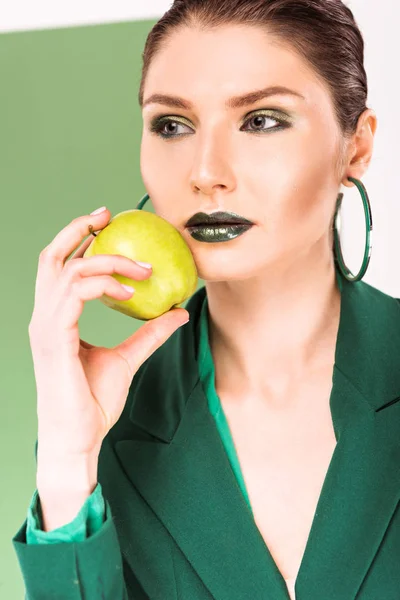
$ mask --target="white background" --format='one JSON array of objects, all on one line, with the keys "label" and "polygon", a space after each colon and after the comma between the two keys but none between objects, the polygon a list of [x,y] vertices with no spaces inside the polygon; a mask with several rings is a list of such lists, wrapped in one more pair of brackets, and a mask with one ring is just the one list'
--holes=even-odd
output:
[{"label": "white background", "polygon": [[[399,84],[399,66],[400,56],[398,20],[400,13],[398,0],[349,0],[345,3],[352,9],[365,41],[365,64],[369,85],[368,107],[375,109],[378,120],[373,159],[369,170],[363,178],[371,203],[373,219],[373,243],[371,261],[364,280],[392,295],[400,298],[400,246],[398,242],[400,235],[400,155],[398,146],[400,135]],[[0,31],[9,33],[18,30],[52,28],[154,18],[161,16],[172,5],[172,0],[114,0],[110,1],[88,0],[66,0],[57,2],[48,0],[3,0],[0,9]],[[346,261],[354,272],[358,271],[363,252],[365,227],[361,201],[356,188],[343,188],[343,252]]]}]

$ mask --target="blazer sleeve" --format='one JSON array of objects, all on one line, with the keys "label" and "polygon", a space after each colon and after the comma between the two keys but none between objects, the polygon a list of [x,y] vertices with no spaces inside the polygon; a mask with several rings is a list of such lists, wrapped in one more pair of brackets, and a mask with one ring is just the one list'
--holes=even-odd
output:
[{"label": "blazer sleeve", "polygon": [[39,494],[37,488],[35,491],[28,509],[27,520],[26,539],[28,544],[58,543],[63,542],[79,542],[83,541],[98,531],[105,521],[105,504],[100,482],[85,502],[74,520],[65,525],[47,532],[43,530],[43,524],[41,507]]},{"label": "blazer sleeve", "polygon": [[[13,546],[17,556],[25,585],[25,600],[91,600],[129,600],[123,573],[122,557],[116,530],[108,501],[103,497],[100,482],[91,495],[84,503],[75,519],[71,522],[57,529],[47,532],[42,531],[40,500],[37,490],[33,494],[26,519],[12,539]],[[35,446],[35,457],[37,457],[37,440]]]}]

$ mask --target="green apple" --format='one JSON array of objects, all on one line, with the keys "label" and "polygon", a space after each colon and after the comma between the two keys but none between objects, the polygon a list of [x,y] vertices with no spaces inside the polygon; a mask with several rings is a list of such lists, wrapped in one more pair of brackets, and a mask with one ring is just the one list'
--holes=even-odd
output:
[{"label": "green apple", "polygon": [[145,321],[156,318],[173,308],[177,308],[196,291],[198,280],[197,269],[190,249],[180,232],[166,220],[152,212],[136,209],[131,209],[119,213],[110,220],[107,226],[98,233],[84,253],[84,258],[100,254],[123,255],[135,261],[142,261],[152,264],[152,275],[143,281],[133,280],[119,274],[111,274],[118,282],[133,286],[135,290],[133,296],[127,300],[119,300],[104,294],[100,299],[102,303],[111,308],[134,318]]}]

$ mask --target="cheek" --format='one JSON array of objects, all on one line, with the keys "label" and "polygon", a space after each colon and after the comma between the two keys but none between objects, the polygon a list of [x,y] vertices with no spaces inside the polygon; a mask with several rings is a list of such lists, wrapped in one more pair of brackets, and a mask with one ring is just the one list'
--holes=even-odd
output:
[{"label": "cheek", "polygon": [[[242,153],[242,174],[251,198],[258,204],[249,212],[256,215],[267,233],[281,243],[285,239],[291,239],[295,243],[306,234],[318,239],[329,224],[332,208],[332,200],[338,185],[334,178],[334,147],[330,148],[315,136],[315,132],[309,135],[295,135],[288,131],[278,140],[279,133],[271,134],[271,143],[261,140],[254,152],[254,141],[252,152]],[[276,136],[276,141],[272,140],[272,136]],[[247,157],[244,163],[243,157]],[[251,156],[252,160],[247,159]]]},{"label": "cheek", "polygon": [[150,135],[150,134],[145,133],[142,138],[140,153],[140,167],[142,179],[146,189],[150,196],[151,197],[156,195],[157,189],[163,179],[165,164],[159,145],[155,143]]},{"label": "cheek", "polygon": [[182,195],[182,189],[187,196],[187,182],[189,178],[190,160],[190,152],[182,150],[183,142],[176,144],[161,141],[145,134],[142,139],[140,154],[140,169],[144,187],[149,195],[155,211],[158,215],[173,223],[181,220],[182,209],[177,201]]},{"label": "cheek", "polygon": [[144,183],[156,189],[168,185],[168,188],[172,188],[182,182],[190,160],[190,156],[188,156],[188,147],[185,148],[185,141],[182,140],[177,143],[165,141],[147,133],[142,138],[140,153],[140,164],[141,172]]}]

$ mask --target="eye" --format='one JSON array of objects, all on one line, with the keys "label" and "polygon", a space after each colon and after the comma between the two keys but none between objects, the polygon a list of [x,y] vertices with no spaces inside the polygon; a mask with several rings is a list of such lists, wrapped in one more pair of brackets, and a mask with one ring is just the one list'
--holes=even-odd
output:
[{"label": "eye", "polygon": [[165,139],[179,137],[186,134],[184,133],[176,133],[178,126],[183,126],[187,124],[180,121],[179,117],[171,117],[161,116],[155,118],[150,125],[150,131],[156,134]]},{"label": "eye", "polygon": [[[257,113],[253,113],[244,123],[243,127],[247,124],[253,124],[254,128],[246,129],[248,128],[243,129],[241,128],[242,131],[246,131],[254,133],[259,133],[268,132],[274,130],[285,128],[290,126],[290,122],[289,118],[284,116],[285,115],[276,116],[276,114],[269,111],[263,110],[265,111],[258,111]],[[269,121],[277,123],[274,127],[266,127],[265,123]]]}]

